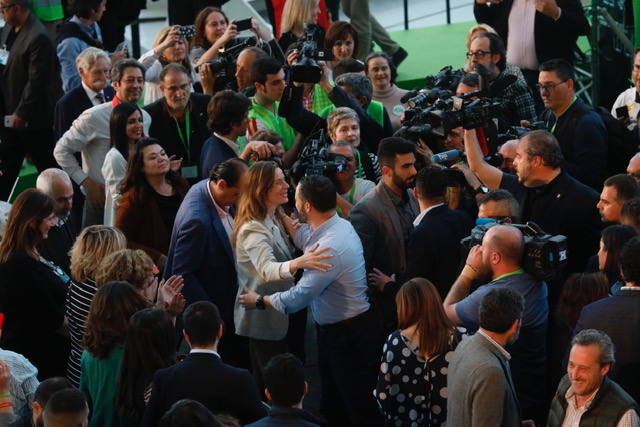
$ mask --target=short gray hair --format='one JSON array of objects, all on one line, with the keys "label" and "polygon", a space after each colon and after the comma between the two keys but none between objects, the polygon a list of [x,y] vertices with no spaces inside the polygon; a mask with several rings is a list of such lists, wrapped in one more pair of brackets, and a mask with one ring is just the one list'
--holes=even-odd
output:
[{"label": "short gray hair", "polygon": [[352,95],[357,98],[362,97],[366,97],[367,101],[367,105],[371,101],[373,94],[373,88],[371,82],[367,77],[357,73],[347,73],[339,76],[335,81],[336,85],[348,87]]},{"label": "short gray hair", "polygon": [[107,62],[108,66],[111,67],[111,62],[110,58],[107,53],[103,50],[95,47],[89,47],[85,49],[77,56],[76,61],[77,68],[79,71],[80,67],[86,71],[93,67],[97,61],[100,57],[104,58]]},{"label": "short gray hair", "polygon": [[581,331],[576,335],[573,338],[571,342],[571,348],[575,345],[586,346],[594,345],[599,347],[600,351],[599,358],[599,362],[601,366],[615,363],[615,350],[611,338],[604,332],[594,329],[586,329]]},{"label": "short gray hair", "polygon": [[41,172],[38,177],[36,181],[36,188],[46,194],[52,197],[53,189],[52,191],[53,184],[56,179],[65,180],[71,185],[71,180],[68,174],[64,170],[55,168],[50,168]]}]

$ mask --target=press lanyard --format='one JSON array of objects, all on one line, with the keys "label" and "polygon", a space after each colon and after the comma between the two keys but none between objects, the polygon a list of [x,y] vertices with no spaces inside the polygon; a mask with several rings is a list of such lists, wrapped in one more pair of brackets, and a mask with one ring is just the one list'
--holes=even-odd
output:
[{"label": "press lanyard", "polygon": [[553,135],[554,134],[559,118],[563,114],[574,104],[577,99],[577,98],[575,95],[573,99],[567,108],[557,117],[555,122],[553,126],[550,131]]},{"label": "press lanyard", "polygon": [[188,109],[185,109],[185,121],[186,143],[185,138],[180,127],[178,120],[174,116],[173,118],[176,124],[178,135],[182,143],[186,150],[187,161],[190,162],[191,157],[190,146],[190,115]]},{"label": "press lanyard", "polygon": [[356,176],[359,177],[364,177],[364,171],[363,173],[362,163],[360,157],[360,151],[356,149],[354,149],[355,155],[358,163],[358,167],[356,172]]},{"label": "press lanyard", "polygon": [[515,271],[501,275],[492,280],[492,282],[494,282],[499,280],[513,275],[522,274],[524,273],[524,270],[522,268]]}]

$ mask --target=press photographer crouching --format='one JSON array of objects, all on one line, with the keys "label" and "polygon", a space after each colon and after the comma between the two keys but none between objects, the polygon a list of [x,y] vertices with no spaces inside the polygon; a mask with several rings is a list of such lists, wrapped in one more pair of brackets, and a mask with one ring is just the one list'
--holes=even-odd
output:
[{"label": "press photographer crouching", "polygon": [[[443,304],[446,314],[453,323],[464,326],[470,332],[477,331],[479,323],[478,311],[482,297],[497,287],[509,287],[522,295],[525,303],[519,338],[507,350],[511,355],[511,373],[522,412],[522,418],[540,421],[540,417],[545,413],[544,406],[546,390],[546,338],[549,307],[547,300],[547,286],[545,282],[537,279],[524,270],[521,262],[525,251],[525,240],[521,230],[510,225],[493,225],[483,236],[481,245],[476,245],[470,250],[464,268],[450,290]],[[472,284],[476,279],[485,284],[470,292]]]},{"label": "press photographer crouching", "polygon": [[[518,142],[514,164],[517,175],[508,174],[489,164],[485,161],[478,143],[475,130],[465,130],[465,149],[470,168],[488,189],[504,189],[509,191],[519,203],[521,211],[520,216],[523,222],[533,221],[549,234],[566,236],[568,247],[568,265],[565,274],[583,271],[589,257],[597,251],[599,234],[602,226],[596,206],[600,196],[594,190],[577,181],[561,168],[563,157],[556,139],[551,133],[543,130],[536,130],[525,134]],[[552,289],[552,295],[556,295],[560,289]],[[555,299],[551,297],[552,304]]]}]

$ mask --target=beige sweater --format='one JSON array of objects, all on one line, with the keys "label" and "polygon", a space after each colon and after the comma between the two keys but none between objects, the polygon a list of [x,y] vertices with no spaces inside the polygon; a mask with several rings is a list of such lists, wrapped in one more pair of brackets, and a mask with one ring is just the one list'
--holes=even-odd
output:
[{"label": "beige sweater", "polygon": [[406,104],[401,104],[400,99],[407,91],[399,88],[393,83],[389,89],[379,91],[374,89],[373,92],[373,99],[383,103],[391,122],[394,132],[398,130],[401,125],[400,121],[406,107]]}]

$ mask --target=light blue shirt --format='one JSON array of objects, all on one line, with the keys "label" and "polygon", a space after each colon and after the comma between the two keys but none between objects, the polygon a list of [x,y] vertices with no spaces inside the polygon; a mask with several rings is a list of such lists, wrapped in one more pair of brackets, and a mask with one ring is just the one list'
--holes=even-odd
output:
[{"label": "light blue shirt", "polygon": [[331,324],[355,317],[369,309],[369,303],[366,294],[367,289],[365,265],[362,244],[351,223],[341,218],[336,214],[314,230],[307,224],[298,229],[294,239],[295,245],[305,251],[317,243],[320,248],[327,247],[331,249],[325,252],[334,256],[324,261],[333,266],[326,272],[306,269],[301,279],[295,286],[284,292],[279,292],[270,296],[270,302],[274,309],[285,314],[297,312],[309,305],[315,322],[321,325]]},{"label": "light blue shirt", "polygon": [[[57,47],[57,54],[61,67],[61,74],[63,82],[63,89],[65,93],[81,85],[81,78],[77,70],[76,59],[79,54],[85,49],[90,47],[87,43],[75,37],[70,37],[63,40]],[[78,25],[86,33],[90,36],[92,36],[91,30],[94,29],[97,35],[97,39],[102,41],[101,31],[97,23],[93,23],[91,27],[81,22],[79,18],[74,15],[70,20]]]}]

